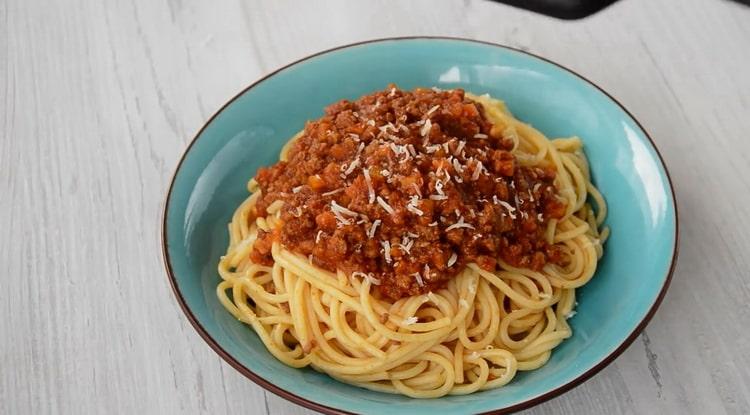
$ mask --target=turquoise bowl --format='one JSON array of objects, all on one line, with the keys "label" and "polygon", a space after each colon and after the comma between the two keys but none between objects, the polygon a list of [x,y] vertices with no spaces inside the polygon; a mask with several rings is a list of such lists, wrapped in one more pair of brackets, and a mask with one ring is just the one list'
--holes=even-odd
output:
[{"label": "turquoise bowl", "polygon": [[[585,381],[617,357],[638,335],[655,311],[668,286],[677,254],[677,217],[674,194],[666,168],[651,139],[634,118],[608,94],[580,76],[543,58],[502,46],[468,40],[444,38],[403,38],[372,41],[341,47],[308,57],[270,74],[235,96],[207,122],[185,152],[175,172],[166,200],[163,223],[163,246],[166,269],[178,302],[197,331],[219,355],[239,371],[268,390],[294,402],[325,413],[416,414],[502,413],[528,407],[560,394]],[[549,362],[538,370],[521,373],[504,388],[467,395],[421,400],[369,391],[343,384],[311,369],[290,369],[271,356],[252,329],[235,320],[218,302],[214,289],[220,280],[215,268],[228,242],[227,224],[239,203],[247,196],[246,183],[259,167],[275,163],[282,145],[309,120],[321,117],[324,106],[344,98],[352,99],[385,87],[392,82],[405,89],[423,86],[464,89],[476,93],[487,93],[505,100],[514,114],[551,137],[578,135],[584,141],[594,180],[611,207],[606,221],[612,232],[594,279],[579,291],[577,314],[571,321],[574,335],[555,349]]]}]

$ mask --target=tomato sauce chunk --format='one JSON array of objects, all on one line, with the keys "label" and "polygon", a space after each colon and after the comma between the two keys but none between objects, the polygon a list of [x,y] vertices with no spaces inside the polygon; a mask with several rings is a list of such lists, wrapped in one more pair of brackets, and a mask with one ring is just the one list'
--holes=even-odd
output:
[{"label": "tomato sauce chunk", "polygon": [[391,86],[385,90],[351,101],[343,100],[327,107],[322,118],[307,123],[302,134],[292,143],[285,160],[259,170],[255,178],[262,193],[256,204],[256,215],[265,216],[270,205],[279,199],[284,202],[280,215],[282,225],[277,232],[260,232],[251,255],[255,262],[272,263],[270,245],[277,240],[287,249],[307,257],[315,265],[333,272],[340,270],[349,275],[369,275],[382,295],[395,299],[436,290],[472,262],[489,271],[497,270],[499,259],[513,266],[540,270],[547,262],[561,263],[566,259],[558,248],[546,243],[544,234],[549,220],[561,218],[566,207],[554,188],[555,169],[548,165],[522,167],[512,152],[513,141],[493,129],[482,105],[467,98],[462,90],[417,89],[407,92]]}]

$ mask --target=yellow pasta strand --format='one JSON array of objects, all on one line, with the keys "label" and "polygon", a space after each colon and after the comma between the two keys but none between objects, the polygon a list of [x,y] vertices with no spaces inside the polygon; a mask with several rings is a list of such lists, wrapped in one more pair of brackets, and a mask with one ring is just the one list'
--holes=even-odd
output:
[{"label": "yellow pasta strand", "polygon": [[[547,241],[565,248],[570,262],[564,267],[548,263],[542,271],[515,268],[498,259],[498,272],[488,272],[471,263],[438,292],[390,301],[374,293],[369,279],[359,280],[312,266],[307,259],[287,250],[277,242],[271,247],[274,265],[270,267],[252,263],[250,255],[259,230],[269,231],[279,225],[278,214],[282,201],[268,207],[268,217],[255,217],[255,204],[261,194],[254,179],[247,184],[252,193],[237,209],[229,226],[229,247],[217,266],[221,280],[216,290],[219,301],[236,318],[252,327],[271,354],[285,364],[297,368],[310,366],[339,380],[371,390],[423,398],[468,394],[476,391],[501,387],[511,381],[517,372],[539,368],[549,360],[553,349],[573,333],[567,321],[575,305],[575,290],[593,278],[609,229],[602,226],[607,213],[605,200],[593,185],[581,141],[576,137],[550,140],[534,128],[515,119],[501,101],[489,97],[466,95],[482,104],[490,121],[514,142],[514,154],[523,165],[545,163],[557,169],[555,186],[568,205],[563,219],[550,221],[546,235]],[[281,160],[285,159],[290,146],[299,133],[282,149]]]}]

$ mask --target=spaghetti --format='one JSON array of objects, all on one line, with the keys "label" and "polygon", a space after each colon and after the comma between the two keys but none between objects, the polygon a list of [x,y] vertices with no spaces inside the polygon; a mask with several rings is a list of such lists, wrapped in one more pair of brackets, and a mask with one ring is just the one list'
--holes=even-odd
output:
[{"label": "spaghetti", "polygon": [[392,87],[352,103],[344,101],[328,108],[326,117],[309,124],[283,148],[278,166],[261,170],[248,186],[251,194],[236,210],[229,226],[229,247],[219,263],[218,299],[234,317],[253,327],[271,354],[288,366],[314,368],[344,382],[373,390],[425,399],[500,387],[510,382],[517,372],[537,369],[547,362],[554,348],[573,333],[567,321],[575,312],[575,289],[587,283],[594,274],[609,229],[601,227],[606,215],[606,202],[592,183],[581,141],[576,137],[550,140],[533,128],[515,119],[500,100],[453,91],[428,90],[402,91]]}]

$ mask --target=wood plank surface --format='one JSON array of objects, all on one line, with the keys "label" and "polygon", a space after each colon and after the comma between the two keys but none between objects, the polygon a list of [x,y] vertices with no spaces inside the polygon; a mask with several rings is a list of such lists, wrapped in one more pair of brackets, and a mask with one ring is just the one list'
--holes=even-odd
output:
[{"label": "wood plank surface", "polygon": [[184,147],[213,112],[243,87],[279,66],[326,48],[373,38],[409,35],[449,35],[493,41],[538,53],[580,72],[618,98],[646,126],[664,155],[675,182],[681,218],[681,252],[677,271],[664,303],[643,335],[614,363],[574,391],[527,411],[534,414],[580,413],[635,414],[742,414],[750,410],[750,215],[750,8],[728,0],[624,0],[587,19],[572,22],[557,20],[487,1],[196,1],[55,1],[1,0],[0,5],[0,323],[0,414],[200,413],[307,414],[307,410],[262,390],[226,364],[199,338],[180,311],[164,276],[159,241],[161,209],[168,181]]}]

